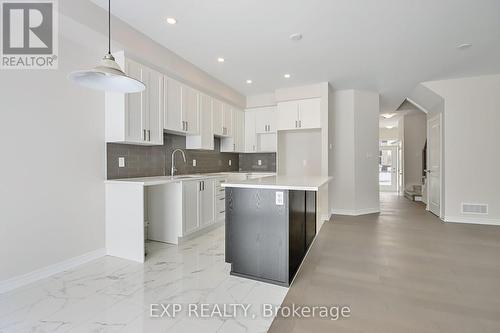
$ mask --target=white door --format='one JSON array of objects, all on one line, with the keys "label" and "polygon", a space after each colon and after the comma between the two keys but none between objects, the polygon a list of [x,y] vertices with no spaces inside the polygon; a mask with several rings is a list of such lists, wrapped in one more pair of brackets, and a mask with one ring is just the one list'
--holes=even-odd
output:
[{"label": "white door", "polygon": [[166,83],[164,88],[166,101],[165,111],[164,115],[165,129],[181,132],[185,132],[185,126],[183,117],[182,112],[182,85],[178,82],[172,79],[165,77],[165,81]]},{"label": "white door", "polygon": [[245,152],[254,152],[257,150],[257,146],[256,123],[256,111],[244,111],[245,119],[244,129],[245,133]]},{"label": "white door", "polygon": [[379,166],[379,181],[380,191],[390,191],[394,192],[398,190],[398,184],[397,180],[398,174],[398,148],[399,147],[395,146],[380,147]]},{"label": "white door", "polygon": [[201,181],[200,202],[200,226],[205,226],[211,224],[215,222],[215,180],[211,179]]},{"label": "white door", "polygon": [[289,130],[298,128],[298,101],[289,101],[285,102],[278,103],[277,112],[277,130]]},{"label": "white door", "polygon": [[183,184],[183,234],[186,235],[198,229],[199,225],[199,205],[201,185],[201,181],[184,181]]},{"label": "white door", "polygon": [[298,110],[299,108],[299,128],[304,129],[312,129],[321,127],[320,116],[321,118],[321,107],[320,109],[321,102],[320,98],[313,98],[299,101]]},{"label": "white door", "polygon": [[439,217],[440,215],[441,189],[441,114],[428,121],[428,152],[427,171],[426,169],[427,177],[428,203],[428,208],[431,212]]}]

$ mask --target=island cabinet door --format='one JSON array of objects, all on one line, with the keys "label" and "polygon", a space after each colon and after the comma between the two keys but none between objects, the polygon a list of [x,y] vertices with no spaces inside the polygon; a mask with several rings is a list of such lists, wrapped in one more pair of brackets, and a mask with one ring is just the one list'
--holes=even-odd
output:
[{"label": "island cabinet door", "polygon": [[287,258],[288,244],[288,202],[287,191],[282,191],[283,200],[282,204],[276,204],[276,190],[233,188],[226,188],[226,206],[227,256],[226,260],[232,263],[232,274],[248,276],[261,280],[273,281],[280,284],[288,284],[288,262]]}]

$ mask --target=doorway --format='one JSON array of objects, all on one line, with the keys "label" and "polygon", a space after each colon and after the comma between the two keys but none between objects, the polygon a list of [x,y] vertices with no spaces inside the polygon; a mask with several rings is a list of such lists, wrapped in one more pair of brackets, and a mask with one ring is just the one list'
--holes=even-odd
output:
[{"label": "doorway", "polygon": [[428,120],[428,147],[427,151],[428,159],[426,173],[428,197],[428,205],[427,209],[440,218],[441,212],[441,144],[441,115],[438,115]]},{"label": "doorway", "polygon": [[379,161],[379,183],[380,191],[389,192],[398,192],[398,175],[399,177],[398,168],[399,163],[398,150],[398,146],[380,146]]}]

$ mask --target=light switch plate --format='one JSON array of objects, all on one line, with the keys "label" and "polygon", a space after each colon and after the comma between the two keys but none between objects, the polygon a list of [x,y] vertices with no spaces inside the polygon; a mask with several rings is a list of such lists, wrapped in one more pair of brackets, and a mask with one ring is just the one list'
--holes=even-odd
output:
[{"label": "light switch plate", "polygon": [[275,192],[275,195],[276,205],[283,205],[284,203],[284,192],[280,191],[276,191],[278,192]]},{"label": "light switch plate", "polygon": [[192,162],[193,167],[196,167],[197,163],[196,159],[193,159]]},{"label": "light switch plate", "polygon": [[258,165],[261,166],[262,165],[262,161],[260,160],[258,160]]},{"label": "light switch plate", "polygon": [[121,168],[125,167],[125,157],[119,157],[118,160],[118,164],[119,168]]}]

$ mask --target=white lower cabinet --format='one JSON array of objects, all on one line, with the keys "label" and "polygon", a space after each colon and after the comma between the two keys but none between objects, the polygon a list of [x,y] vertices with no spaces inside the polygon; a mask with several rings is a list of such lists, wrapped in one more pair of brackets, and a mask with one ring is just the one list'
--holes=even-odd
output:
[{"label": "white lower cabinet", "polygon": [[215,222],[215,180],[210,178],[201,180],[185,181],[183,183],[183,201],[182,205],[183,211],[183,237],[202,228],[210,225]]},{"label": "white lower cabinet", "polygon": [[199,226],[200,204],[200,193],[201,181],[186,181],[182,183],[182,192],[183,197],[182,204],[183,208],[182,221],[182,236],[183,236],[197,230]]}]

